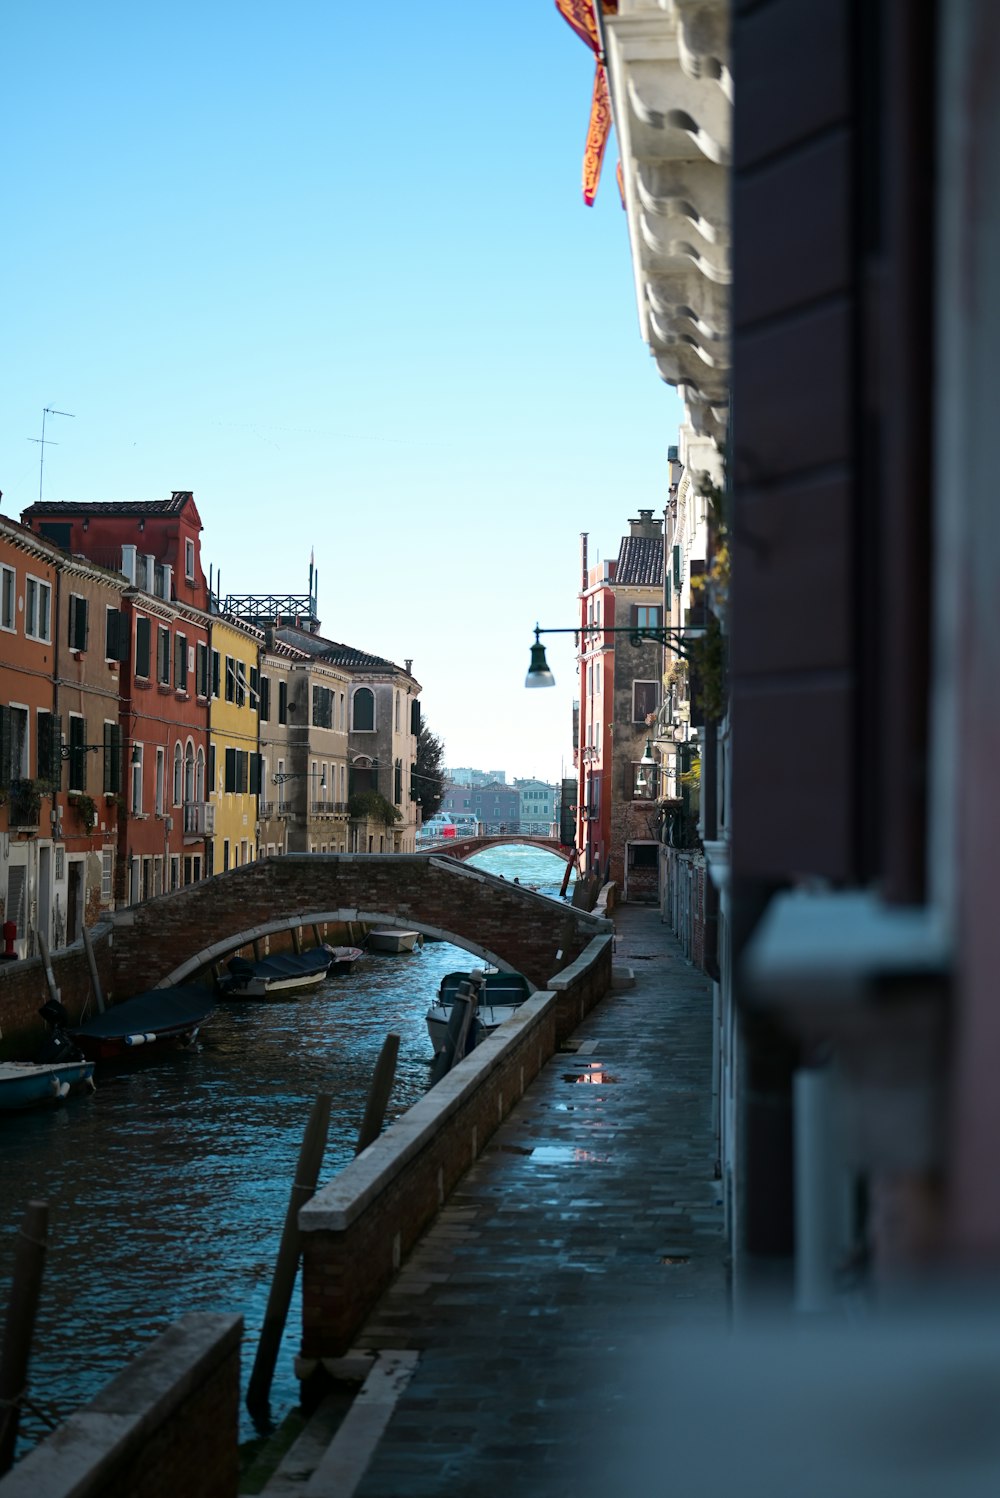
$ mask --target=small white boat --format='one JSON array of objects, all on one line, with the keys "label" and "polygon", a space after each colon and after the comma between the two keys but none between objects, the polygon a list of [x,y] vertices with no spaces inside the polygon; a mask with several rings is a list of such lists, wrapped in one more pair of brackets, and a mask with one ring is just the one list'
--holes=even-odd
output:
[{"label": "small white boat", "polygon": [[420,941],[420,933],[416,931],[391,928],[373,930],[368,933],[367,944],[370,950],[396,954],[413,952]]},{"label": "small white boat", "polygon": [[93,1089],[94,1061],[81,1059],[50,1063],[16,1062],[0,1062],[0,1111],[13,1111],[63,1100],[74,1088],[87,1087]]},{"label": "small white boat", "polygon": [[521,974],[482,969],[447,974],[442,980],[439,990],[438,1002],[429,1009],[426,1015],[427,1027],[435,1055],[444,1044],[451,1015],[453,1001],[462,982],[471,981],[478,984],[479,992],[476,1020],[481,1032],[489,1034],[514,1015],[530,994],[528,982]]}]

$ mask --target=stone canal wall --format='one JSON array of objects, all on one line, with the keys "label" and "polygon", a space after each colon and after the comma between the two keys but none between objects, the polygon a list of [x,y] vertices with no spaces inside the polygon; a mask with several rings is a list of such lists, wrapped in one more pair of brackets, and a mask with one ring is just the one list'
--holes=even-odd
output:
[{"label": "stone canal wall", "polygon": [[[49,996],[44,966],[40,956],[23,960],[0,964],[0,1060],[21,1059],[31,1055],[48,1034],[45,1024],[38,1016],[38,1010]],[[78,941],[52,954],[51,959],[54,976],[61,998],[73,1020],[79,1019],[89,999],[94,1013],[90,972],[82,941]],[[112,925],[106,923],[91,929],[91,938],[103,993],[108,994],[112,978]]]},{"label": "stone canal wall", "polygon": [[324,1362],[345,1354],[376,1303],[419,1237],[541,1068],[611,986],[612,936],[606,935],[592,939],[581,956],[558,974],[547,991],[536,993],[520,1010],[302,1208],[299,1217],[303,1246],[303,1324],[300,1375],[310,1377]]},{"label": "stone canal wall", "polygon": [[0,1498],[163,1498],[234,1498],[239,1487],[238,1441],[240,1317],[189,1313],[176,1322],[118,1375],[92,1402],[74,1414],[0,1480]]}]

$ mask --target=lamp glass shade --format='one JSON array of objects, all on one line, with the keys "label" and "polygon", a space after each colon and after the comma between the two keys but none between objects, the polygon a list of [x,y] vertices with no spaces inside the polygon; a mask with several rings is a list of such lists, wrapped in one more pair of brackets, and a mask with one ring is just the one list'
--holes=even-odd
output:
[{"label": "lamp glass shade", "polygon": [[639,763],[643,765],[652,765],[656,762],[652,752],[651,737],[647,737],[644,753]]},{"label": "lamp glass shade", "polygon": [[525,681],[525,688],[555,687],[555,679],[547,664],[544,645],[536,638],[536,642],[532,645],[530,662]]}]

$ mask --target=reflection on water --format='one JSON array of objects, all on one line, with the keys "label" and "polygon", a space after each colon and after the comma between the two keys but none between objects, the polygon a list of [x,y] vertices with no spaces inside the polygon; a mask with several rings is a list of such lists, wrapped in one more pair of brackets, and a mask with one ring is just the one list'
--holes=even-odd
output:
[{"label": "reflection on water", "polygon": [[[388,1124],[427,1091],[431,1053],[424,1016],[444,973],[473,965],[468,953],[446,943],[428,943],[412,955],[367,955],[352,974],[328,978],[320,989],[295,1001],[220,1004],[196,1051],[149,1058],[130,1069],[98,1068],[96,1094],[71,1098],[56,1110],[0,1116],[0,1291],[6,1307],[16,1230],[29,1199],[50,1203],[49,1241],[30,1374],[31,1402],[61,1419],[89,1398],[179,1315],[192,1310],[243,1314],[245,1326],[242,1365],[244,1387],[252,1366],[301,1141],[314,1096],[326,1089],[334,1096],[322,1182],[351,1160],[374,1066],[388,1031],[400,1034],[400,1052],[386,1120]],[[292,1362],[298,1346],[301,1313],[297,1287],[272,1386],[272,1416],[279,1420],[298,1400]],[[530,882],[515,846],[489,856],[507,876]],[[47,1428],[35,1409],[23,1416],[21,1451],[38,1441]],[[248,1417],[241,1412],[243,1439],[254,1433]]]}]

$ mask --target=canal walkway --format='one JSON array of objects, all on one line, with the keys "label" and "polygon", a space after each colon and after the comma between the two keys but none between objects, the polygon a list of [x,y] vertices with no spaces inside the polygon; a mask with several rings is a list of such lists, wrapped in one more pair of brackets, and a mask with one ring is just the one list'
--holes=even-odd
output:
[{"label": "canal walkway", "polygon": [[461,1182],[366,1324],[345,1371],[369,1372],[361,1393],[348,1404],[334,1396],[319,1409],[262,1491],[274,1498],[435,1498],[581,1495],[622,1491],[619,1441],[633,1419],[638,1441],[655,1440],[655,1405],[644,1405],[664,1351],[682,1355],[686,1332],[727,1325],[728,1275],[712,1127],[710,986],[690,965],[654,909],[625,905],[616,911],[616,969],[631,969],[635,985],[612,990],[541,1072]]}]

